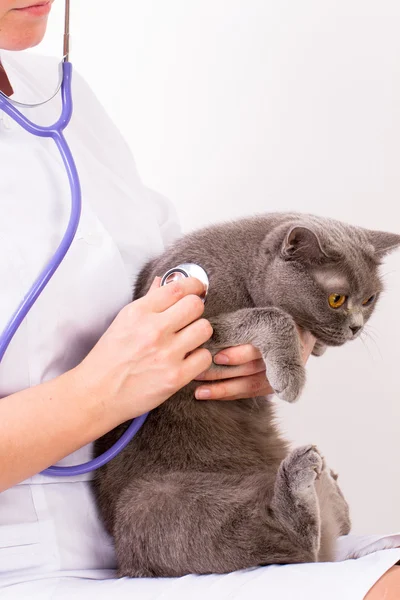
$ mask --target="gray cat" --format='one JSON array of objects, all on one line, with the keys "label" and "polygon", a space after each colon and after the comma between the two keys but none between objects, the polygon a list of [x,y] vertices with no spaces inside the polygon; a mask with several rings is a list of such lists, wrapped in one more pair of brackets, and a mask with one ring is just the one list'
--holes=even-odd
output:
[{"label": "gray cat", "polygon": [[[150,414],[144,426],[121,454],[97,472],[94,487],[100,513],[108,530],[115,540],[119,576],[139,577],[180,576],[190,573],[223,573],[258,565],[332,560],[335,538],[350,531],[348,506],[332,473],[314,446],[305,446],[291,451],[276,429],[272,403],[264,397],[227,402],[194,401],[193,394],[196,385],[191,383]],[[206,228],[182,238],[162,255],[145,266],[138,279],[135,297],[144,296],[154,278],[180,263],[191,262],[201,265],[208,273],[210,285],[204,316],[210,320],[215,332],[207,346],[213,354],[223,348],[250,342],[260,350],[265,361],[269,380],[278,397],[290,402],[298,398],[306,381],[295,323],[313,333],[318,340],[314,353],[320,355],[326,346],[339,346],[357,337],[374,310],[382,288],[378,268],[384,255],[400,245],[400,235],[366,230],[323,218],[296,214],[270,214]],[[124,424],[106,435],[96,443],[96,454],[100,454],[118,438],[129,424]]]}]

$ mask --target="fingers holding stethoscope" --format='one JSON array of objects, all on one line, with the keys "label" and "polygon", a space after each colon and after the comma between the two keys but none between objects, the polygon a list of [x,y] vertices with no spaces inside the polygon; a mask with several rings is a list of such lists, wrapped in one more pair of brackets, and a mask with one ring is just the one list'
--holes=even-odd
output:
[{"label": "fingers holding stethoscope", "polygon": [[182,279],[159,288],[162,279],[156,276],[146,296],[148,310],[158,313],[157,317],[162,320],[163,328],[166,335],[171,335],[169,351],[178,355],[183,362],[182,369],[187,372],[187,376],[181,374],[189,383],[198,373],[202,365],[210,366],[212,362],[212,357],[209,351],[200,347],[209,340],[213,332],[212,327],[208,320],[200,318],[204,311],[204,303],[200,297],[204,292],[204,284],[193,277]]},{"label": "fingers holding stethoscope", "polygon": [[145,297],[141,298],[138,302],[145,302],[148,310],[161,313],[174,306],[184,298],[190,296],[194,296],[198,297],[199,302],[195,302],[199,308],[201,301],[200,296],[205,292],[205,286],[197,279],[193,277],[187,277],[160,287],[161,277],[156,277]]},{"label": "fingers holding stethoscope", "polygon": [[[175,334],[173,344],[174,342],[181,353],[185,356],[201,346],[209,340],[213,333],[212,325],[205,319],[200,319],[183,328],[183,329]],[[210,359],[210,366],[212,361],[211,357],[211,353],[209,353]]]},{"label": "fingers holding stethoscope", "polygon": [[207,319],[197,319],[174,333],[170,333],[170,343],[167,351],[171,356],[175,356],[178,365],[177,376],[182,383],[179,387],[186,385],[196,377],[202,370],[203,365],[207,371],[212,363],[212,356],[209,350],[200,347],[212,336],[213,330],[211,325]]},{"label": "fingers holding stethoscope", "polygon": [[[197,279],[190,277],[159,288],[160,278],[155,279],[146,297],[148,301],[148,308],[153,311],[159,310],[157,317],[162,320],[162,326],[166,335],[174,334],[171,341],[171,351],[177,350],[183,357],[197,349],[210,339],[214,330],[208,320],[200,318],[204,311],[204,303],[199,296],[204,292],[204,286]],[[211,365],[211,354],[202,352]]]}]

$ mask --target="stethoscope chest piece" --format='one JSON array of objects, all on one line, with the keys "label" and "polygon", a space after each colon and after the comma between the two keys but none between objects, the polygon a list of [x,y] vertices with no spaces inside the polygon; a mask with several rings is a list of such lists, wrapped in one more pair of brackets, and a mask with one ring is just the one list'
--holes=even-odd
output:
[{"label": "stethoscope chest piece", "polygon": [[204,269],[200,266],[194,263],[183,263],[167,271],[163,276],[161,282],[161,286],[166,285],[174,281],[187,277],[194,277],[201,281],[204,284],[206,289],[204,293],[200,298],[205,302],[208,292],[209,284],[209,280],[207,274]]}]

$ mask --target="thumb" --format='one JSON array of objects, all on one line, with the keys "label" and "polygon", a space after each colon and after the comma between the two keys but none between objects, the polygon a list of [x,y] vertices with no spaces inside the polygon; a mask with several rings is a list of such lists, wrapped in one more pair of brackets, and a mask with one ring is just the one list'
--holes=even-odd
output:
[{"label": "thumb", "polygon": [[162,278],[157,276],[152,283],[150,288],[149,289],[147,293],[148,293],[160,287],[161,280]]}]

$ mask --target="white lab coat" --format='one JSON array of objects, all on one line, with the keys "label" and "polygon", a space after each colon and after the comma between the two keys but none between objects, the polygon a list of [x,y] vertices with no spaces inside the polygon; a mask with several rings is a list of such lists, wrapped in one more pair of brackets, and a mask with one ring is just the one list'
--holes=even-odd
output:
[{"label": "white lab coat", "polygon": [[[76,237],[63,263],[17,333],[0,367],[0,397],[53,378],[78,364],[93,346],[121,308],[130,301],[136,274],[147,259],[163,250],[165,244],[178,234],[179,229],[172,206],[159,195],[146,189],[140,180],[126,144],[82,79],[75,74],[73,84],[75,113],[66,134],[74,155],[81,178],[83,197],[82,217]],[[65,478],[53,478],[38,475],[0,494],[0,598],[19,598],[107,598],[116,592],[119,598],[204,598],[257,598],[327,600],[335,598],[360,600],[382,573],[400,558],[400,549],[384,550],[347,563],[264,568],[226,576],[190,577],[174,580],[115,580],[115,558],[112,544],[97,517],[88,482],[90,475]],[[52,140],[33,138],[0,112],[0,332],[43,265],[53,253],[64,231],[69,214],[70,198],[64,167]],[[2,51],[1,58],[15,90],[15,97],[34,101],[38,94],[51,96],[57,62],[32,55],[17,56]],[[53,122],[59,117],[59,99],[29,112],[30,117],[42,124]],[[91,447],[85,447],[59,463],[74,464],[88,461]],[[397,546],[399,538],[385,538],[375,548]]]}]

